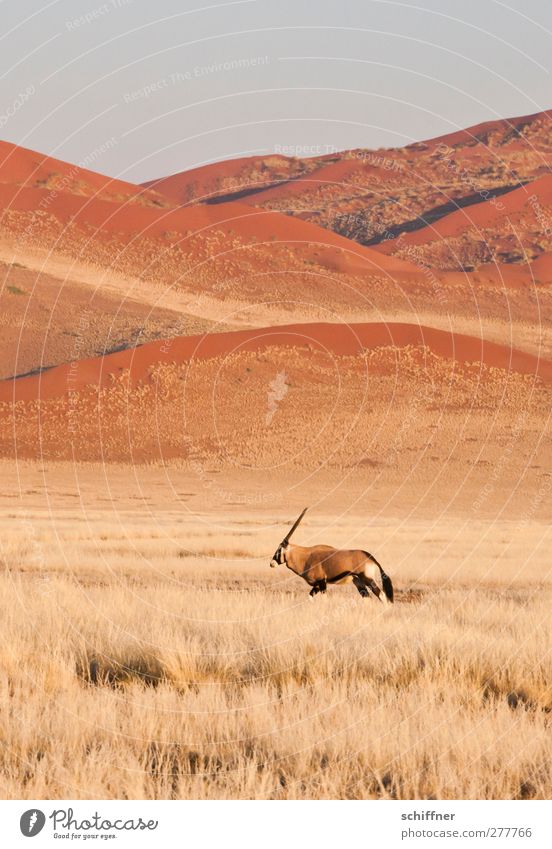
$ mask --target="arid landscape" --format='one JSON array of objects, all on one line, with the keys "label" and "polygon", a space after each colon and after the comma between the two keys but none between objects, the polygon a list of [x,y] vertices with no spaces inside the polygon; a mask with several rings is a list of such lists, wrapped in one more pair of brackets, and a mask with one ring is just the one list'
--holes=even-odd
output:
[{"label": "arid landscape", "polygon": [[[0,432],[2,596],[2,740],[0,776],[5,798],[544,799],[552,791],[552,571],[550,567],[552,346],[552,114],[546,112],[489,123],[401,148],[351,151],[304,159],[273,154],[224,161],[135,185],[4,142],[0,146]],[[395,604],[387,608],[344,585],[310,601],[307,585],[285,568],[268,569],[271,556],[297,514],[310,506],[296,541],[370,550],[394,580]]]}]

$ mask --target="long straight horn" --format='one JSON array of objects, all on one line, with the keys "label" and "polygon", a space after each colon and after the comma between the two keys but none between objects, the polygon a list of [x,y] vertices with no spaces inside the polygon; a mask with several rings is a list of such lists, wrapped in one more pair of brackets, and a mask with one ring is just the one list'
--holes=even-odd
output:
[{"label": "long straight horn", "polygon": [[289,531],[284,539],[284,542],[288,542],[292,535],[299,525],[308,509],[309,508],[305,508],[302,512]]}]

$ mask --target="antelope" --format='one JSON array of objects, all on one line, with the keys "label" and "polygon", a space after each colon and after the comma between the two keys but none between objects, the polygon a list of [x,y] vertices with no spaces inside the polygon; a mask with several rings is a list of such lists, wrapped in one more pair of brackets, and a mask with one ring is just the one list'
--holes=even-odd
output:
[{"label": "antelope", "polygon": [[[352,582],[362,597],[369,597],[370,591],[383,603],[393,602],[393,588],[392,581],[375,558],[368,552],[360,550],[341,550],[325,545],[305,547],[288,542],[309,508],[305,508],[279,545],[270,562],[270,566],[284,565],[305,580],[312,587],[309,595],[312,600],[318,593],[326,593],[327,584],[342,584]],[[377,568],[381,579],[382,589],[376,584]]]}]

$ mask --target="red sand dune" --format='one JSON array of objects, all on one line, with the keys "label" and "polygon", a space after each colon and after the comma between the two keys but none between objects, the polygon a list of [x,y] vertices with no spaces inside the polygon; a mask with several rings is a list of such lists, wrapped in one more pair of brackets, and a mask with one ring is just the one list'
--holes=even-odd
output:
[{"label": "red sand dune", "polygon": [[[95,228],[102,237],[124,237],[140,235],[149,238],[164,237],[167,232],[181,233],[183,237],[203,232],[211,228],[224,231],[233,239],[236,235],[246,243],[283,242],[299,249],[314,245],[334,248],[342,251],[339,260],[332,258],[331,267],[350,273],[360,273],[378,270],[393,272],[420,272],[413,264],[395,258],[384,256],[373,249],[362,246],[321,227],[274,211],[254,208],[235,203],[164,209],[116,203],[98,199],[50,192],[42,189],[0,185],[0,209],[31,213],[39,210],[53,216],[61,223]],[[324,250],[318,260],[324,265]],[[185,239],[180,246],[186,251]]]},{"label": "red sand dune", "polygon": [[552,128],[552,109],[532,114],[506,119],[499,119],[483,122],[476,125],[427,140],[422,144],[434,146],[445,144],[451,147],[477,144],[480,138],[497,133],[507,135],[512,131],[541,118],[550,119]]},{"label": "red sand dune", "polygon": [[383,253],[391,252],[397,248],[397,242],[399,238],[402,246],[423,244],[457,236],[474,227],[482,230],[491,226],[501,219],[510,219],[522,212],[531,211],[536,208],[552,207],[552,175],[539,178],[527,185],[516,189],[495,199],[488,200],[450,213],[432,224],[411,232],[405,233],[395,239],[383,241],[374,248]]},{"label": "red sand dune", "polygon": [[168,202],[161,196],[154,192],[128,182],[108,177],[77,165],[65,162],[5,141],[0,141],[0,183],[29,188],[46,188],[50,190],[80,196],[94,197],[106,200],[125,200],[142,203],[147,205],[166,206]]},{"label": "red sand dune", "polygon": [[[153,188],[169,200],[180,204],[199,203],[209,198],[251,189],[251,193],[239,199],[240,204],[262,205],[301,195],[320,186],[346,183],[354,173],[362,171],[387,183],[392,183],[397,176],[394,172],[374,165],[363,150],[316,157],[309,161],[278,155],[227,160],[143,183],[143,187]],[[221,180],[232,178],[234,183],[231,187],[221,188]],[[339,161],[327,161],[337,156]],[[378,157],[376,153],[373,157],[377,162]]]},{"label": "red sand dune", "polygon": [[[382,152],[359,149],[314,157],[309,161],[278,154],[240,158],[218,162],[142,183],[144,187],[154,189],[172,202],[180,204],[194,202],[225,193],[220,181],[230,178],[237,183],[226,192],[268,186],[263,191],[249,195],[242,202],[254,204],[266,203],[301,194],[313,182],[346,182],[350,174],[362,167],[377,174],[378,168],[370,162],[370,155],[376,163]],[[389,159],[397,152],[408,154],[408,158],[441,145],[463,149],[463,154],[468,160],[487,159],[486,139],[493,136],[498,146],[508,145],[509,149],[528,150],[536,141],[515,136],[515,132],[535,122],[550,121],[552,130],[552,110],[529,115],[484,122],[473,126],[399,148],[386,149],[383,153]],[[393,182],[396,176],[393,171],[382,169],[380,177],[387,182]],[[271,188],[270,184],[279,180],[283,182]]]},{"label": "red sand dune", "polygon": [[[263,166],[268,169],[275,164],[284,164],[290,158],[277,154],[267,156],[260,156],[244,157],[217,162],[185,171],[179,172],[169,176],[144,182],[143,187],[153,189],[172,201],[182,205],[191,201],[198,202],[203,199],[218,195],[221,191],[220,181],[229,178],[237,178],[248,170],[258,169],[263,171]],[[266,173],[266,182],[270,184],[274,179],[269,169]],[[251,183],[247,181],[242,188],[252,188]],[[240,191],[239,185],[227,191]],[[264,181],[260,180],[257,187],[262,187]]]},{"label": "red sand dune", "polygon": [[531,272],[534,276],[535,280],[542,283],[548,283],[552,282],[552,253],[545,253],[538,257],[530,266]]},{"label": "red sand dune", "polygon": [[[538,273],[538,267],[534,264],[502,263],[498,262],[482,263],[477,270],[469,272],[461,271],[447,271],[440,274],[440,279],[458,287],[469,288],[474,292],[501,290],[516,290],[524,294],[523,303],[528,304],[526,296],[527,290],[537,283],[545,283],[552,275],[548,276],[542,272]],[[521,319],[522,311],[516,315],[516,319]],[[544,254],[543,259],[551,255]]]},{"label": "red sand dune", "polygon": [[352,176],[361,172],[365,173],[373,178],[377,177],[386,185],[392,184],[396,176],[392,171],[379,168],[368,161],[363,161],[361,151],[358,158],[347,158],[315,169],[307,173],[293,178],[277,186],[244,197],[240,202],[252,205],[262,205],[291,199],[327,186],[331,187],[336,184],[340,186],[346,185]]},{"label": "red sand dune", "polygon": [[364,350],[385,347],[425,346],[440,357],[466,363],[482,363],[487,366],[539,377],[546,381],[552,381],[552,363],[503,345],[472,337],[413,324],[401,323],[328,324],[313,323],[186,337],[180,337],[149,343],[139,347],[59,366],[36,375],[1,381],[0,386],[0,402],[25,401],[58,397],[70,391],[78,391],[89,385],[108,386],[111,377],[129,369],[131,385],[149,380],[149,369],[157,363],[183,363],[227,355],[241,351],[260,351],[272,346],[304,348],[329,352],[336,356],[352,356]]}]

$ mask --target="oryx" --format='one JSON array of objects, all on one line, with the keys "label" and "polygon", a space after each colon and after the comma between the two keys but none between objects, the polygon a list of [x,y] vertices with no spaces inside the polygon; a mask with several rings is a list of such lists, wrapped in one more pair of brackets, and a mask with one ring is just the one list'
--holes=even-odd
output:
[{"label": "oryx", "polygon": [[[327,584],[339,584],[353,582],[362,597],[368,597],[370,589],[384,604],[393,601],[393,588],[392,581],[375,558],[364,550],[341,550],[325,545],[306,547],[290,544],[289,540],[309,508],[305,508],[279,545],[270,562],[270,566],[284,565],[300,576],[311,586],[310,598],[321,592],[326,593]],[[381,579],[382,589],[376,583],[378,571]]]}]

